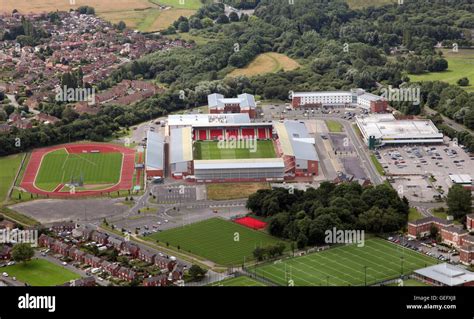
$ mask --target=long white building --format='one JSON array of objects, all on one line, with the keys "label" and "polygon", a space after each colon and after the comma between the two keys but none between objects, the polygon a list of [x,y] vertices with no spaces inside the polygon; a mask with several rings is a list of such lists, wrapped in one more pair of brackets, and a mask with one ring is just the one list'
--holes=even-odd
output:
[{"label": "long white building", "polygon": [[392,114],[373,114],[369,116],[357,116],[356,121],[357,125],[361,132],[365,140],[369,146],[381,146],[391,144],[437,143],[443,143],[443,135],[430,120],[396,120]]}]

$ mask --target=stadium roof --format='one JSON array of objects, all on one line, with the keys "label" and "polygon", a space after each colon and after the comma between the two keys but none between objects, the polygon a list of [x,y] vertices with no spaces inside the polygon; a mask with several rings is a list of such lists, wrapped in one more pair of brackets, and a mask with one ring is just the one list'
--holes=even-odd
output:
[{"label": "stadium roof", "polygon": [[474,281],[474,273],[447,263],[443,263],[420,269],[415,271],[415,273],[434,280],[448,286],[457,286]]},{"label": "stadium roof", "polygon": [[371,93],[367,93],[367,92],[358,97],[358,98],[363,99],[370,101],[373,101],[384,100],[384,98],[380,96]]},{"label": "stadium roof", "polygon": [[249,114],[245,113],[234,113],[230,114],[196,114],[174,115],[170,115],[168,118],[168,126],[201,126],[232,123],[250,123]]},{"label": "stadium roof", "polygon": [[146,168],[157,169],[164,169],[164,143],[165,145],[164,137],[160,134],[154,132],[148,131],[147,136],[146,160]]},{"label": "stadium roof", "polygon": [[192,134],[191,127],[185,127],[179,128],[171,129],[170,134],[170,163],[177,163],[189,161],[193,161],[192,140]]},{"label": "stadium roof", "polygon": [[226,98],[221,94],[216,93],[208,95],[208,104],[210,108],[216,108],[221,109],[225,107],[225,104],[239,104],[241,108],[248,109],[254,109],[256,106],[254,96],[246,93],[238,95],[238,98]]},{"label": "stadium roof", "polygon": [[194,166],[195,170],[204,169],[225,169],[260,168],[283,168],[285,167],[283,159],[279,158],[260,158],[258,159],[239,159],[217,160],[194,160]]},{"label": "stadium roof", "polygon": [[396,120],[392,114],[373,114],[366,117],[355,117],[358,123],[365,136],[373,136],[378,139],[417,138],[423,138],[442,139],[443,135],[430,120]]},{"label": "stadium roof", "polygon": [[314,146],[315,140],[310,137],[305,125],[305,124],[294,121],[286,121],[282,123],[276,123],[275,126],[283,152],[286,155],[293,156],[298,159],[318,161],[318,156]]}]

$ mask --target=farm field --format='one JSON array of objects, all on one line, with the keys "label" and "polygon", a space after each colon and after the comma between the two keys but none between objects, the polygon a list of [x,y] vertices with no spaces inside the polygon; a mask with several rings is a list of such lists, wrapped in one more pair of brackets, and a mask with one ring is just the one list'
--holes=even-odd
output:
[{"label": "farm field", "polygon": [[[71,5],[69,1],[59,0],[31,1],[27,0],[3,0],[0,12],[11,12],[15,9],[23,13],[30,13],[49,12],[58,10],[63,11],[68,11],[72,8],[76,8],[80,6],[87,5],[95,8],[96,14],[104,19],[113,23],[124,21],[128,27],[145,32],[158,31],[166,28],[180,16],[189,16],[202,6],[200,0],[186,0],[182,5],[179,0],[76,0],[75,5]],[[166,6],[169,8],[163,9],[159,6]]]},{"label": "farm field", "polygon": [[71,280],[79,279],[80,276],[69,270],[42,259],[34,259],[24,264],[22,263],[18,263],[14,265],[3,268],[2,272],[7,272],[10,277],[16,277],[17,280],[27,283],[33,286],[54,286],[63,284]]},{"label": "farm field", "polygon": [[[230,159],[238,159],[261,158],[275,158],[276,156],[272,140],[259,140],[256,145],[244,145],[247,143],[243,141],[241,147],[219,148],[219,145],[217,141],[197,141],[194,143],[195,147],[195,154],[194,158],[198,160],[207,160]],[[252,146],[256,146],[256,148],[252,150]],[[252,143],[256,142],[252,139]]]},{"label": "farm field", "polygon": [[235,199],[246,198],[260,189],[269,189],[269,183],[217,183],[215,184],[207,184],[207,200],[230,200]]},{"label": "farm field", "polygon": [[326,125],[330,133],[331,132],[342,132],[343,130],[343,126],[339,122],[332,120],[326,120]]},{"label": "farm field", "polygon": [[73,179],[77,181],[82,178],[84,183],[84,189],[95,189],[99,185],[107,186],[118,183],[120,179],[122,160],[122,154],[118,153],[98,153],[70,154],[64,149],[60,149],[49,153],[44,156],[37,176],[35,182],[36,186],[42,190],[53,191],[61,184],[69,183]]},{"label": "farm field", "polygon": [[256,269],[257,275],[265,277],[278,284],[285,285],[292,279],[295,286],[365,286],[365,266],[367,271],[367,285],[399,277],[402,272],[406,275],[417,269],[436,264],[437,260],[381,239],[374,238],[365,241],[365,246],[360,248],[355,245],[341,246],[323,251],[262,266]]},{"label": "farm field", "polygon": [[219,218],[213,218],[186,226],[176,228],[156,233],[147,237],[147,239],[158,240],[162,243],[166,243],[175,248],[180,247],[180,251],[185,251],[203,257],[220,265],[228,266],[235,265],[241,265],[244,261],[249,261],[253,259],[252,253],[255,247],[259,246],[263,247],[280,242],[280,240],[265,233],[260,231],[256,231],[229,221]]},{"label": "farm field", "polygon": [[249,277],[245,276],[238,276],[240,277],[236,277],[224,280],[210,284],[209,286],[221,286],[240,287],[261,286],[267,286],[261,282]]},{"label": "farm field", "polygon": [[300,67],[299,63],[296,61],[283,54],[272,52],[268,52],[259,55],[251,62],[243,68],[235,69],[226,76],[232,77],[245,76],[249,77],[269,73],[274,73],[280,71],[288,71],[293,70]]},{"label": "farm field", "polygon": [[460,49],[457,53],[449,49],[441,49],[445,58],[448,62],[448,70],[443,72],[434,72],[418,75],[409,75],[411,82],[434,81],[443,81],[456,86],[458,80],[463,77],[467,77],[470,81],[470,85],[462,88],[469,92],[474,92],[474,50],[464,49]]},{"label": "farm field", "polygon": [[0,158],[0,202],[2,202],[7,198],[8,192],[14,181],[16,175],[20,166],[24,154],[17,154]]}]

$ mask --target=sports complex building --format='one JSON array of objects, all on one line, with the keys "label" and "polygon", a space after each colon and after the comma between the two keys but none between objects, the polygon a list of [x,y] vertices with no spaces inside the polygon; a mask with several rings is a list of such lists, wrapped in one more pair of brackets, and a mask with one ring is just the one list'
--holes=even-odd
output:
[{"label": "sports complex building", "polygon": [[215,93],[208,95],[208,99],[209,113],[213,114],[234,113],[246,113],[252,118],[256,118],[256,103],[253,95],[247,94],[246,93],[238,95],[237,98],[224,98],[224,96],[220,94]]},{"label": "sports complex building", "polygon": [[[294,121],[287,121],[279,123],[252,123],[248,114],[235,114],[207,114],[170,116],[168,120],[169,146],[168,152],[170,175],[175,178],[183,178],[191,181],[202,182],[262,181],[279,181],[304,176],[309,177],[318,174],[318,158],[314,145],[314,138],[310,137],[304,124]],[[153,148],[153,143],[157,143],[161,149],[161,143],[150,141],[148,146]]]},{"label": "sports complex building", "polygon": [[443,135],[430,120],[396,120],[392,114],[374,114],[367,116],[356,116],[356,123],[364,139],[371,149],[375,146],[394,145],[420,143],[432,144],[437,143],[443,143]]},{"label": "sports complex building", "polygon": [[353,89],[349,91],[332,91],[310,92],[295,92],[292,96],[292,106],[295,108],[318,108],[326,106],[360,107],[374,113],[382,113],[387,111],[388,105],[388,101],[384,98],[375,94],[369,93],[362,89]]}]

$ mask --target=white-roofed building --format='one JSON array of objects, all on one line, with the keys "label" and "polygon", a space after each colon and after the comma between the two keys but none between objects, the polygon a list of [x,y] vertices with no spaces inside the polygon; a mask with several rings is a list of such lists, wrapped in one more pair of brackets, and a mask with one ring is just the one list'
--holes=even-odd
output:
[{"label": "white-roofed building", "polygon": [[279,158],[260,158],[258,159],[240,159],[218,160],[198,160],[194,161],[194,173],[196,181],[201,182],[213,182],[246,181],[282,181],[284,178],[285,165],[283,159]]},{"label": "white-roofed building", "polygon": [[443,135],[430,120],[396,120],[392,114],[373,114],[368,116],[356,116],[356,123],[369,147],[378,146],[400,144],[416,144],[425,143],[430,144],[439,143],[443,143]]},{"label": "white-roofed building", "polygon": [[470,175],[466,174],[449,174],[449,177],[452,183],[462,185],[462,186],[471,190],[473,189],[472,181],[472,177]]},{"label": "white-roofed building", "polygon": [[250,118],[248,114],[242,113],[237,114],[195,114],[173,115],[169,115],[167,123],[169,130],[177,128],[192,126],[210,126],[222,124],[237,124],[250,123]]},{"label": "white-roofed building", "polygon": [[164,137],[160,134],[148,130],[147,137],[147,144],[145,156],[145,161],[147,177],[156,177],[154,176],[164,177],[165,157],[165,141]]},{"label": "white-roofed building", "polygon": [[310,137],[305,124],[294,121],[286,121],[282,123],[276,123],[274,126],[278,136],[277,145],[280,155],[284,159],[287,173],[292,173],[296,176],[312,176],[318,174],[318,165],[319,159],[314,145],[315,141],[314,138]]},{"label": "white-roofed building", "polygon": [[296,92],[292,94],[292,106],[295,108],[318,108],[324,106],[336,106],[353,107],[358,106],[374,113],[382,113],[387,111],[388,105],[388,101],[384,98],[371,93],[365,92],[365,90],[359,88],[357,89],[353,89],[349,91],[328,91],[306,92]]},{"label": "white-roofed building", "polygon": [[211,114],[234,113],[246,113],[252,118],[256,118],[256,105],[255,101],[254,96],[246,93],[238,95],[237,98],[226,98],[221,94],[216,93],[208,95],[208,101],[209,111]]},{"label": "white-roofed building", "polygon": [[171,174],[173,177],[180,178],[184,177],[188,175],[192,174],[193,166],[192,134],[192,127],[184,127],[182,128],[171,129],[170,134],[170,154],[169,158]]},{"label": "white-roofed building", "polygon": [[414,273],[417,278],[436,286],[474,286],[474,273],[459,267],[447,263],[443,263],[416,270]]}]

